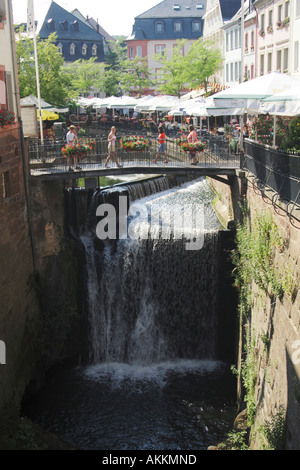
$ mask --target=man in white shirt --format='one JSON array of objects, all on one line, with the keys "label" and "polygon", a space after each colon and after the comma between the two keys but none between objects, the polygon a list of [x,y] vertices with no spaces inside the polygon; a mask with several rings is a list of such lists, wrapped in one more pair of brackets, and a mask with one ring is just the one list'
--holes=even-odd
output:
[{"label": "man in white shirt", "polygon": [[[71,125],[69,129],[69,131],[66,136],[67,144],[67,145],[71,145],[74,146],[77,140],[77,136],[75,126],[73,125]],[[81,169],[78,165],[78,157],[74,157],[75,169]],[[69,171],[73,171],[73,169],[71,167],[72,163],[72,159],[70,157],[68,161],[69,165]]]}]

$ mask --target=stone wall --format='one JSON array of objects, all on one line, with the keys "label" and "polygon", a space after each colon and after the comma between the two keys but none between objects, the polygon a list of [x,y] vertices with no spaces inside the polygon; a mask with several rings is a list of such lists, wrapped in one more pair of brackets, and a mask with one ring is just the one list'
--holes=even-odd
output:
[{"label": "stone wall", "polygon": [[35,370],[35,359],[38,349],[37,336],[36,332],[39,327],[39,305],[34,286],[35,282],[31,240],[28,220],[28,212],[24,180],[22,151],[19,125],[15,124],[6,129],[0,129],[0,176],[1,180],[0,207],[0,225],[1,229],[0,246],[0,340],[5,342],[6,350],[6,364],[0,365],[0,411],[8,413],[12,410],[17,410],[25,388]]},{"label": "stone wall", "polygon": [[[255,423],[251,431],[250,445],[252,449],[260,449],[268,445],[261,430],[268,424],[274,436],[279,426],[277,418],[282,413],[286,431],[285,448],[300,450],[300,294],[297,290],[300,276],[299,266],[300,244],[300,222],[294,218],[290,218],[280,205],[272,205],[272,198],[263,193],[252,184],[252,178],[246,174],[247,190],[245,194],[249,211],[249,219],[253,224],[256,214],[270,213],[285,243],[283,250],[277,250],[274,260],[274,269],[283,274],[287,267],[290,272],[296,288],[293,296],[287,291],[280,299],[264,293],[253,283],[252,288],[252,307],[251,316],[248,321],[244,320],[242,325],[241,342],[246,332],[251,330],[254,343],[257,378],[255,391],[256,407]],[[218,195],[218,205],[225,220],[231,220],[233,213],[237,210],[236,203],[242,200],[242,193],[237,194],[235,189],[244,185],[243,180],[232,185],[233,191],[225,184],[210,180],[211,184],[215,189]]]}]

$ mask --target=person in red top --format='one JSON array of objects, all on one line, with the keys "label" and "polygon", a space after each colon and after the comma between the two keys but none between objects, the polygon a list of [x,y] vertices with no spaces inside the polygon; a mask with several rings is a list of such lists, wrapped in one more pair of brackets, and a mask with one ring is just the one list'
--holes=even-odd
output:
[{"label": "person in red top", "polygon": [[157,160],[160,154],[163,153],[165,158],[166,159],[162,162],[168,164],[167,151],[166,136],[164,131],[164,127],[162,126],[160,126],[158,130],[159,130],[159,134],[158,139],[159,145],[158,152],[157,152],[155,160],[153,160],[153,163],[157,164]]},{"label": "person in red top", "polygon": [[[189,133],[187,139],[189,143],[193,143],[197,142],[198,139],[197,134],[192,125],[190,125],[189,128]],[[195,166],[198,162],[197,156],[195,151],[190,151],[189,150],[188,155],[189,160],[193,160],[191,164]]]}]

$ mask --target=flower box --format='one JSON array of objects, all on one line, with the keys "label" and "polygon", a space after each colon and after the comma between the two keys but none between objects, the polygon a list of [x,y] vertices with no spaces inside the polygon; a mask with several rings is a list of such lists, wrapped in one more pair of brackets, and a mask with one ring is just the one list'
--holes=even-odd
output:
[{"label": "flower box", "polygon": [[62,148],[62,153],[64,157],[69,158],[84,158],[90,151],[95,149],[96,143],[93,139],[87,139],[82,141],[78,141],[74,144],[71,143]]},{"label": "flower box", "polygon": [[203,152],[207,147],[207,146],[206,142],[198,141],[193,143],[189,143],[187,140],[187,138],[183,136],[183,137],[180,138],[176,140],[176,144],[179,146],[182,151],[186,152],[190,152],[194,153],[199,152]]},{"label": "flower box", "polygon": [[150,143],[151,142],[147,139],[141,136],[131,136],[127,137],[123,137],[120,141],[121,149],[122,149],[126,152],[136,151],[141,152],[147,151],[149,147]]},{"label": "flower box", "polygon": [[14,112],[7,110],[0,110],[0,127],[5,127],[10,126],[10,125],[15,123],[15,116]]}]

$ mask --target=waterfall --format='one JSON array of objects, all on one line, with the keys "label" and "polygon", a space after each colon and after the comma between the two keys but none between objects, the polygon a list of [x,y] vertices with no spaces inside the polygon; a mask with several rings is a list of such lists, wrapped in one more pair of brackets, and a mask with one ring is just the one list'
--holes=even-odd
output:
[{"label": "waterfall", "polygon": [[[85,248],[89,316],[90,326],[90,362],[94,364],[109,362],[133,364],[144,366],[169,360],[184,359],[217,359],[218,325],[219,230],[220,224],[210,204],[211,190],[205,179],[183,187],[169,189],[160,183],[142,185],[133,187],[126,186],[95,193],[91,199],[89,214],[85,231],[81,230],[80,239]],[[138,239],[127,238],[114,243],[104,242],[99,246],[95,237],[95,211],[98,204],[109,201],[116,206],[119,195],[128,195],[130,205],[140,197],[138,202],[148,208],[155,206],[166,208],[167,214],[175,207],[186,207],[187,201],[204,208],[205,227],[202,227],[204,240],[202,249],[186,250],[186,237],[171,236],[168,239],[154,236],[159,231],[155,225],[148,229],[149,236]],[[156,219],[155,211],[151,210],[151,222]],[[159,220],[159,227],[163,226]]]}]

